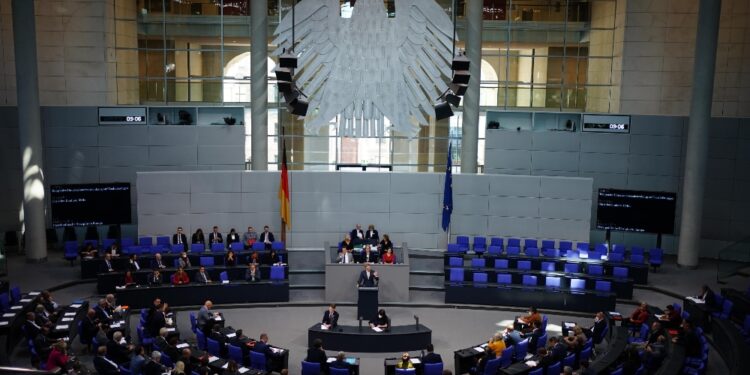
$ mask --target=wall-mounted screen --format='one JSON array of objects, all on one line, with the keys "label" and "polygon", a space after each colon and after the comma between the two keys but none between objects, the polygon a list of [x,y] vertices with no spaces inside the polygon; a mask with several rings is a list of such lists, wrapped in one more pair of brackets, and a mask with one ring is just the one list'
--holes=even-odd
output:
[{"label": "wall-mounted screen", "polygon": [[676,201],[676,193],[610,189],[599,189],[598,194],[597,217],[597,228],[607,230],[672,234],[674,230]]},{"label": "wall-mounted screen", "polygon": [[50,186],[52,223],[54,227],[123,224],[131,223],[130,183],[114,183],[54,185]]}]

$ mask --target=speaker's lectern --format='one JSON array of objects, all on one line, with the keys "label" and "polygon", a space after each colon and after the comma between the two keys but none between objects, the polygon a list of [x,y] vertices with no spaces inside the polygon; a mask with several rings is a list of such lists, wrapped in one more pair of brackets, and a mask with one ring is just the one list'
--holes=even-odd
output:
[{"label": "speaker's lectern", "polygon": [[357,317],[359,317],[366,321],[374,320],[377,316],[378,304],[378,287],[358,287],[358,304]]}]

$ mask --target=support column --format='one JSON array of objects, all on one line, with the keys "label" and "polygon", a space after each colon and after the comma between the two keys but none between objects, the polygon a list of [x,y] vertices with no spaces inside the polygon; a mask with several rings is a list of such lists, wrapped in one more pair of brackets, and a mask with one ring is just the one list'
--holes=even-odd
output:
[{"label": "support column", "polygon": [[43,173],[42,134],[39,99],[34,1],[22,0],[12,0],[12,9],[13,29],[17,90],[19,141],[22,162],[23,194],[23,232],[25,236],[25,247],[27,262],[44,262],[47,258],[45,212],[45,195]]},{"label": "support column", "polygon": [[268,128],[267,114],[268,110],[267,71],[267,61],[268,55],[267,38],[267,1],[251,1],[251,127],[251,160],[252,170],[268,170]]},{"label": "support column", "polygon": [[688,133],[684,175],[681,220],[678,254],[678,266],[693,268],[698,267],[701,234],[709,133],[716,56],[721,6],[721,0],[700,0],[694,59],[694,65],[691,107],[688,128]]},{"label": "support column", "polygon": [[470,62],[470,73],[471,77],[463,101],[463,118],[461,152],[461,173],[477,174],[479,112],[481,59],[483,12],[483,0],[467,0],[466,5],[466,17],[465,21],[466,33],[466,54]]}]

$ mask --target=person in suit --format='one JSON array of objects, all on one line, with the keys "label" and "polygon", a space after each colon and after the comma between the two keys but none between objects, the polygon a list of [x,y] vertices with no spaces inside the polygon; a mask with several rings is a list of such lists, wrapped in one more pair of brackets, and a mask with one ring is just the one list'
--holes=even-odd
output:
[{"label": "person in suit", "polygon": [[82,319],[81,326],[81,331],[78,333],[81,337],[81,341],[89,342],[90,343],[92,339],[96,334],[98,330],[98,322],[96,319],[96,313],[93,309],[89,308],[87,311],[86,316]]},{"label": "person in suit", "polygon": [[166,317],[165,313],[166,303],[160,305],[147,322],[147,328],[150,336],[155,337],[159,335],[161,329],[166,327]]},{"label": "person in suit", "polygon": [[443,363],[442,359],[440,355],[436,353],[434,353],[434,347],[432,343],[431,343],[427,345],[426,349],[427,353],[426,354],[422,356],[422,362],[425,363]]},{"label": "person in suit", "polygon": [[97,319],[101,322],[105,323],[109,323],[113,320],[112,314],[108,308],[106,300],[103,298],[98,301],[98,305],[93,308],[96,312]]},{"label": "person in suit", "polygon": [[347,369],[348,370],[350,366],[348,362],[345,361],[346,357],[344,352],[340,350],[337,354],[335,361],[331,362],[329,366],[329,368]]},{"label": "person in suit", "polygon": [[246,281],[255,282],[260,281],[261,277],[260,272],[257,268],[257,265],[254,263],[249,263],[245,275],[245,279]]},{"label": "person in suit", "polygon": [[330,304],[328,308],[324,313],[322,321],[322,325],[326,327],[326,329],[331,329],[336,327],[339,316],[339,314],[336,310],[336,304]]},{"label": "person in suit", "polygon": [[172,237],[172,244],[175,245],[183,245],[183,251],[188,251],[188,245],[187,236],[183,233],[183,229],[182,227],[178,227],[176,232]]},{"label": "person in suit", "polygon": [[235,254],[233,250],[229,250],[225,256],[224,259],[224,265],[230,267],[235,267],[237,263],[237,259]]},{"label": "person in suit", "polygon": [[354,259],[353,255],[352,250],[344,248],[338,253],[337,263],[343,264],[347,264],[354,263]]},{"label": "person in suit", "polygon": [[595,316],[594,323],[592,326],[587,329],[584,329],[584,333],[590,338],[592,338],[592,342],[595,346],[602,342],[604,330],[607,325],[603,312],[598,312]]},{"label": "person in suit", "polygon": [[254,243],[258,240],[258,235],[256,230],[251,226],[249,226],[243,236],[243,241],[244,249],[247,250],[251,248]]},{"label": "person in suit", "polygon": [[154,258],[151,263],[151,268],[154,269],[162,269],[166,268],[166,266],[162,260],[162,256],[159,252],[154,255]]},{"label": "person in suit", "polygon": [[30,311],[26,313],[26,320],[24,323],[24,329],[28,340],[33,340],[36,336],[41,331],[41,327],[36,321],[36,317],[34,313]]},{"label": "person in suit", "polygon": [[529,343],[528,348],[532,354],[537,345],[538,340],[544,333],[541,328],[541,323],[535,321],[532,325],[532,330],[529,332],[522,335],[525,338],[529,338]]},{"label": "person in suit", "polygon": [[360,224],[356,224],[355,228],[350,232],[350,236],[352,240],[355,244],[361,244],[363,243],[365,238],[365,234]]},{"label": "person in suit", "polygon": [[701,288],[698,295],[694,298],[703,302],[705,307],[711,309],[720,308],[720,306],[716,306],[716,301],[714,292],[706,285],[704,284]]},{"label": "person in suit", "polygon": [[201,228],[198,228],[195,233],[191,236],[191,243],[194,244],[201,244],[205,246],[206,243],[204,234]]},{"label": "person in suit", "polygon": [[100,268],[100,272],[102,273],[113,272],[115,271],[112,261],[111,255],[109,254],[105,254],[105,256]]},{"label": "person in suit", "polygon": [[369,322],[370,327],[372,328],[376,327],[384,330],[388,330],[390,326],[390,320],[386,313],[384,309],[380,309],[377,315],[374,319]]},{"label": "person in suit", "polygon": [[179,257],[178,260],[178,267],[181,268],[186,269],[184,268],[189,268],[192,266],[189,258],[186,252],[182,252]]},{"label": "person in suit", "polygon": [[161,273],[160,273],[159,269],[154,269],[151,275],[149,275],[148,280],[148,284],[151,286],[160,286],[163,282]]},{"label": "person in suit", "polygon": [[129,367],[131,374],[141,374],[144,366],[147,360],[145,351],[142,345],[137,345],[134,350],[134,354],[130,362]]},{"label": "person in suit", "polygon": [[368,225],[368,229],[365,233],[365,241],[370,244],[375,245],[377,245],[380,240],[378,231],[375,228],[373,224]]},{"label": "person in suit", "polygon": [[534,369],[542,368],[546,368],[549,365],[553,364],[555,361],[551,353],[547,351],[548,350],[544,348],[540,348],[536,350],[536,355],[530,360],[537,362],[536,367],[535,365]]},{"label": "person in suit", "polygon": [[57,341],[51,339],[48,337],[49,331],[49,327],[43,326],[42,325],[41,329],[34,339],[33,344],[39,358],[40,363],[42,362],[46,362],[51,351],[52,350],[51,345]]},{"label": "person in suit", "polygon": [[214,322],[215,313],[211,311],[213,305],[211,300],[206,300],[203,306],[201,306],[197,315],[197,324],[200,329],[207,335],[209,334]]},{"label": "person in suit", "polygon": [[134,348],[132,344],[128,344],[124,339],[121,331],[114,331],[112,338],[106,345],[108,356],[112,360],[119,365],[127,363],[130,361],[131,353]]},{"label": "person in suit", "polygon": [[235,228],[231,228],[230,231],[227,236],[227,240],[226,244],[228,249],[230,248],[231,244],[236,242],[240,242],[240,237],[238,233],[236,232]]},{"label": "person in suit", "polygon": [[167,371],[167,368],[161,364],[161,359],[162,355],[160,351],[154,350],[151,354],[151,360],[144,364],[142,370],[143,375],[160,375]]},{"label": "person in suit", "polygon": [[307,354],[305,360],[306,362],[319,363],[321,367],[321,370],[324,370],[327,362],[327,356],[325,352],[322,347],[322,340],[316,338],[313,342],[313,347],[307,350]]},{"label": "person in suit", "polygon": [[191,281],[190,280],[187,274],[183,269],[182,267],[179,267],[175,274],[173,276],[172,281],[173,285],[182,285],[187,284]]},{"label": "person in suit", "polygon": [[275,355],[274,354],[269,344],[268,345],[269,338],[266,333],[261,333],[258,341],[256,341],[255,345],[252,350],[255,352],[263,353],[267,359]]},{"label": "person in suit", "polygon": [[209,235],[209,243],[212,244],[219,243],[223,243],[223,237],[219,230],[218,226],[213,226],[213,230],[212,231]]},{"label": "person in suit", "polygon": [[137,255],[135,254],[131,254],[129,258],[128,265],[128,270],[133,271],[138,271],[142,268],[141,267],[137,259]]},{"label": "person in suit", "polygon": [[210,277],[206,271],[204,266],[200,266],[198,273],[196,274],[195,279],[196,282],[206,284],[211,282],[212,281]]},{"label": "person in suit", "polygon": [[159,332],[157,336],[155,336],[153,343],[156,349],[163,351],[169,346],[169,343],[167,338],[168,336],[168,331],[166,327],[159,328]]},{"label": "person in suit", "polygon": [[122,254],[122,250],[120,245],[119,242],[115,241],[108,248],[104,249],[104,255],[108,254],[112,257],[117,257],[121,255]]},{"label": "person in suit", "polygon": [[270,232],[270,229],[268,225],[264,225],[264,230],[260,235],[260,236],[259,240],[265,244],[265,248],[269,251],[272,247],[272,244],[275,240],[274,236],[272,232]]},{"label": "person in suit", "polygon": [[98,348],[96,357],[93,360],[93,364],[95,369],[98,374],[103,375],[120,375],[119,367],[117,363],[107,358],[107,348],[104,344]]},{"label": "person in suit", "polygon": [[372,271],[370,265],[366,264],[360,274],[358,282],[358,286],[363,287],[374,287],[378,285],[379,277],[377,271]]},{"label": "person in suit", "polygon": [[382,239],[379,244],[379,248],[382,255],[387,249],[392,249],[393,247],[393,243],[392,243],[388,234],[384,234]]},{"label": "person in suit", "polygon": [[549,350],[552,356],[554,361],[560,361],[564,359],[567,355],[567,347],[558,336],[551,336],[548,341]]},{"label": "person in suit", "polygon": [[359,258],[361,263],[377,263],[378,261],[378,257],[376,253],[372,251],[371,246],[370,244],[367,244],[364,249],[364,251],[360,254]]}]

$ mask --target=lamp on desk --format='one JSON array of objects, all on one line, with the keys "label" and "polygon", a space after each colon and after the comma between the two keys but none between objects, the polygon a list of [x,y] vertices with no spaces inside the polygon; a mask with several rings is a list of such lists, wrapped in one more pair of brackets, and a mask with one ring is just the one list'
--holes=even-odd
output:
[{"label": "lamp on desk", "polygon": [[417,330],[421,329],[419,327],[419,317],[415,315],[413,316],[415,320],[416,330]]}]

